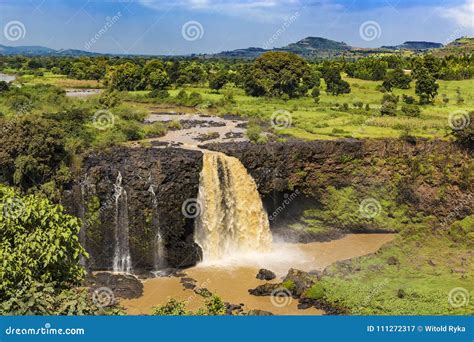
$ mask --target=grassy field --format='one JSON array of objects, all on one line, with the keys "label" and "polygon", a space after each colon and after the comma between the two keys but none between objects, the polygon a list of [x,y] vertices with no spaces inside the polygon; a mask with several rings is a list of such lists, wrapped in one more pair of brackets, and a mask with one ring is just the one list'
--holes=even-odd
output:
[{"label": "grassy field", "polygon": [[[406,116],[400,111],[402,94],[416,97],[413,83],[411,89],[405,90],[395,89],[393,93],[400,96],[399,113],[395,117],[386,116],[382,117],[379,113],[380,105],[383,94],[376,89],[380,82],[368,81],[346,78],[351,85],[352,92],[346,95],[334,96],[328,95],[322,90],[319,104],[315,104],[313,100],[309,97],[293,99],[287,101],[271,98],[258,98],[246,96],[242,89],[232,88],[235,103],[218,106],[217,110],[219,114],[231,113],[270,121],[273,114],[278,111],[291,120],[291,126],[278,129],[278,133],[288,135],[306,140],[325,139],[332,139],[344,137],[367,138],[400,137],[404,132],[419,137],[427,137],[444,139],[450,130],[449,123],[449,114],[461,110],[470,111],[474,106],[474,80],[454,81],[439,81],[439,94],[434,104],[421,107],[422,111],[421,116],[416,118]],[[190,87],[185,89],[188,93],[195,92],[200,93],[205,101],[216,103],[223,98],[223,94],[214,92],[207,88]],[[465,102],[458,104],[456,100],[458,87]],[[169,90],[171,96],[175,97],[181,89]],[[353,105],[358,102],[363,102],[364,108],[359,109]],[[442,94],[449,98],[448,104],[444,104]],[[132,92],[136,95],[145,96],[147,92]],[[371,108],[367,111],[364,107],[367,103]],[[344,108],[345,103],[348,107]]]},{"label": "grassy field", "polygon": [[44,76],[26,75],[20,76],[16,81],[16,83],[20,83],[24,85],[49,84],[57,86],[63,88],[88,89],[102,88],[103,86],[100,81],[90,80],[79,80],[68,78],[63,75],[59,75],[44,71]]},{"label": "grassy field", "polygon": [[[237,114],[250,118],[258,118],[270,127],[272,115],[279,113],[287,121],[292,123],[276,129],[277,133],[307,140],[322,140],[348,137],[361,138],[381,138],[388,137],[397,138],[404,134],[420,137],[445,139],[449,131],[449,115],[460,110],[468,111],[474,109],[474,80],[452,81],[439,81],[439,93],[434,104],[421,107],[421,116],[416,118],[406,116],[400,111],[403,94],[417,98],[414,89],[414,81],[408,90],[394,89],[394,94],[400,96],[397,116],[380,116],[381,99],[383,95],[377,88],[382,82],[368,81],[345,77],[351,86],[352,93],[338,96],[328,95],[322,90],[318,105],[309,97],[286,100],[271,98],[258,98],[245,95],[244,90],[237,88],[231,88],[227,91],[233,95],[234,103],[223,103],[224,91],[216,92],[206,87],[185,87],[186,93],[196,92],[202,95],[203,101],[214,104],[208,111],[217,114]],[[50,84],[63,88],[99,88],[104,86],[99,82],[90,80],[76,80],[46,72],[43,76],[23,75],[15,82],[23,85]],[[140,103],[142,99],[147,99],[148,90],[129,92],[131,98],[138,98],[138,101],[128,101],[129,105],[142,109],[150,109],[155,103]],[[182,88],[169,90],[171,97],[175,97]],[[457,104],[457,89],[459,89],[464,102]],[[356,108],[356,103],[363,104],[363,108]],[[444,97],[450,98],[446,105],[443,101]],[[323,83],[321,89],[325,89]],[[369,105],[368,111],[365,105]]]}]

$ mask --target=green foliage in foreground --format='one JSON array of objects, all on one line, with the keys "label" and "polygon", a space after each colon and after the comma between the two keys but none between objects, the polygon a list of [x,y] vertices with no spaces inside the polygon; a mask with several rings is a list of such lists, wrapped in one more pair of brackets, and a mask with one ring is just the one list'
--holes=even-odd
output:
[{"label": "green foliage in foreground", "polygon": [[159,306],[153,308],[152,314],[155,315],[181,316],[186,315],[198,315],[202,316],[213,315],[226,315],[226,310],[225,305],[221,298],[217,295],[213,295],[208,299],[206,301],[204,307],[200,308],[195,312],[190,311],[186,309],[186,302],[177,300],[173,298],[169,299],[167,303],[163,305]]},{"label": "green foliage in foreground", "polygon": [[66,214],[61,206],[51,204],[49,200],[32,195],[26,196],[21,196],[11,188],[0,185],[0,303],[19,295],[18,291],[22,288],[30,288],[33,283],[55,283],[56,289],[66,289],[79,284],[84,275],[84,270],[79,264],[80,256],[86,254],[78,239],[80,224],[78,219]]},{"label": "green foliage in foreground", "polygon": [[[474,315],[474,306],[472,288],[474,281],[474,265],[472,261],[472,248],[474,241],[466,242],[466,231],[463,238],[456,241],[448,233],[441,231],[433,234],[431,224],[417,224],[403,232],[395,241],[384,247],[375,254],[335,264],[327,268],[327,275],[307,292],[306,296],[316,299],[321,299],[336,307],[348,309],[351,314],[362,315]],[[474,234],[473,216],[463,223],[463,225],[469,228],[469,234]],[[451,229],[459,223],[453,223]]]}]

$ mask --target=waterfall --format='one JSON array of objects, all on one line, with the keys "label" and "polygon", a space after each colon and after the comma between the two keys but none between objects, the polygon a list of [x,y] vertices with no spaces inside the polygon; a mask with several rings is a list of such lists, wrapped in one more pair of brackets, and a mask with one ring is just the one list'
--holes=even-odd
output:
[{"label": "waterfall", "polygon": [[113,271],[118,272],[131,272],[131,260],[129,246],[129,228],[127,194],[126,190],[122,186],[122,176],[119,171],[114,187],[115,209],[115,247],[113,263]]},{"label": "waterfall", "polygon": [[165,256],[166,258],[165,252],[165,248],[163,239],[161,231],[161,227],[159,223],[158,210],[158,203],[154,189],[152,184],[147,191],[150,192],[152,197],[152,202],[154,211],[153,220],[153,227],[157,227],[157,232],[153,244],[153,258],[154,270],[162,269],[166,267]]},{"label": "waterfall", "polygon": [[200,177],[198,201],[201,212],[196,221],[195,241],[202,247],[204,261],[216,260],[229,256],[237,256],[241,253],[261,251],[265,252],[271,249],[272,238],[267,215],[264,210],[255,182],[239,160],[221,153],[211,152],[204,152],[203,161],[203,166]]}]

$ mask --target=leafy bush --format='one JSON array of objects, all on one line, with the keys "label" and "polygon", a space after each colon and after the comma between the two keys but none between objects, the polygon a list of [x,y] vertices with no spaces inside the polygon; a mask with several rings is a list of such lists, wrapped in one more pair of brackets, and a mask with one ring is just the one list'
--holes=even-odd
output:
[{"label": "leafy bush", "polygon": [[78,235],[80,228],[80,223],[78,219],[65,213],[61,206],[51,204],[47,199],[32,195],[22,196],[11,188],[0,184],[0,258],[2,265],[0,269],[0,301],[8,300],[22,287],[30,287],[34,282],[47,283],[55,283],[57,288],[67,288],[80,282],[84,275],[84,269],[79,265],[80,255],[88,255],[78,241]]},{"label": "leafy bush", "polygon": [[419,106],[415,105],[403,104],[401,110],[406,116],[413,117],[419,117],[421,114],[421,110]]},{"label": "leafy bush", "polygon": [[153,315],[168,316],[179,316],[188,315],[191,313],[190,312],[186,310],[186,303],[183,301],[179,301],[173,298],[170,298],[166,304],[159,306],[153,308],[152,313]]}]

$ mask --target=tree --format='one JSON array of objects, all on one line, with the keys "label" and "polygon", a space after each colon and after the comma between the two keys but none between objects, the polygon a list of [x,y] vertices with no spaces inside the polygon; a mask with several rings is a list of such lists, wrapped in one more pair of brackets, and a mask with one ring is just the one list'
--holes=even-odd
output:
[{"label": "tree", "polygon": [[38,197],[34,195],[22,196],[10,187],[0,185],[0,259],[4,265],[0,268],[0,302],[7,300],[21,288],[31,286],[34,282],[47,283],[55,283],[56,288],[67,288],[73,285],[77,285],[83,279],[84,270],[79,264],[80,257],[87,254],[79,242],[78,235],[81,226],[78,219],[65,213],[64,209],[58,205],[51,204],[48,199]]},{"label": "tree", "polygon": [[286,52],[267,52],[256,59],[253,64],[245,82],[245,89],[247,93],[252,96],[264,96],[281,97],[285,95],[291,98],[305,95],[308,91],[313,74],[307,62],[302,58],[294,54]]},{"label": "tree", "polygon": [[228,75],[226,71],[222,70],[221,71],[209,75],[209,87],[214,90],[219,90],[223,88],[228,81]]},{"label": "tree", "polygon": [[439,86],[436,82],[436,79],[430,74],[426,68],[422,68],[418,73],[415,89],[415,93],[419,96],[420,100],[419,99],[420,104],[427,104],[433,102],[438,93]]},{"label": "tree", "polygon": [[384,95],[381,102],[381,107],[380,111],[382,116],[394,116],[396,115],[397,105],[399,100],[397,96],[390,94],[384,94]]},{"label": "tree", "polygon": [[326,91],[328,93],[337,96],[341,94],[345,94],[350,93],[351,89],[349,83],[343,80],[340,74],[339,70],[333,67],[329,67],[323,71],[323,77],[327,86]]},{"label": "tree", "polygon": [[382,86],[388,91],[392,91],[393,88],[404,89],[409,89],[410,87],[411,77],[405,73],[402,69],[395,69],[395,70],[388,72],[384,79]]},{"label": "tree", "polygon": [[315,103],[319,103],[320,99],[320,88],[318,87],[314,87],[312,90],[311,95]]},{"label": "tree", "polygon": [[112,90],[126,91],[130,91],[138,89],[141,82],[141,74],[139,68],[134,64],[127,62],[127,63],[117,66],[111,71],[109,78],[109,85]]},{"label": "tree", "polygon": [[146,63],[143,69],[143,76],[142,82],[146,83],[142,85],[141,88],[145,88],[153,90],[163,90],[167,88],[170,84],[170,79],[166,71],[163,63],[159,60],[151,60]]}]

